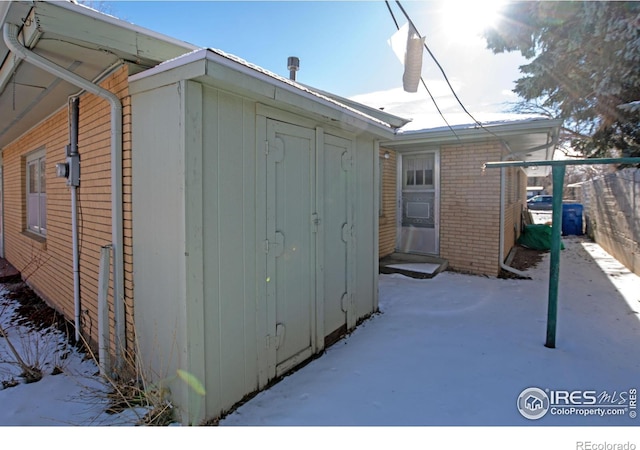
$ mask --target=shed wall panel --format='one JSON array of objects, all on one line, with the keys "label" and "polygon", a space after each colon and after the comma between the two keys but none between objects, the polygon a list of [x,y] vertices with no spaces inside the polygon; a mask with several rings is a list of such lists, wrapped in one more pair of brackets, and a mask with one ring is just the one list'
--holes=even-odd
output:
[{"label": "shed wall panel", "polygon": [[376,227],[376,216],[378,212],[378,208],[374,201],[376,197],[374,194],[378,186],[375,176],[379,155],[374,149],[373,141],[369,138],[359,136],[356,141],[355,152],[354,175],[356,179],[356,191],[354,220],[356,241],[355,246],[355,261],[356,271],[354,292],[355,291],[356,318],[360,318],[378,310],[377,283],[377,277],[375,267],[377,263],[377,253],[378,231]]},{"label": "shed wall panel", "polygon": [[184,157],[180,140],[180,94],[177,85],[169,85],[156,90],[136,95],[133,104],[133,189],[133,250],[135,258],[136,311],[135,320],[142,361],[153,373],[154,378],[175,374],[175,370],[183,365],[186,349],[185,334],[185,276]]},{"label": "shed wall panel", "polygon": [[255,229],[256,225],[255,206],[255,105],[239,97],[211,88],[205,88],[203,100],[204,140],[204,217],[205,279],[205,331],[207,363],[207,386],[213,395],[207,399],[209,410],[229,408],[246,393],[257,389],[256,340],[256,291],[255,264],[256,258]]},{"label": "shed wall panel", "polygon": [[352,180],[354,176],[352,168],[346,161],[353,159],[352,142],[349,140],[325,134],[324,144],[319,157],[323,162],[319,174],[323,177],[318,202],[322,202],[322,215],[321,222],[322,232],[321,239],[329,245],[323,245],[323,268],[324,276],[322,293],[323,309],[324,334],[327,335],[346,326],[346,315],[342,308],[342,301],[349,302],[348,296],[352,295],[352,275],[353,265],[351,248],[353,241],[346,233],[347,228],[353,225],[351,210],[352,206],[351,196],[353,188]]}]

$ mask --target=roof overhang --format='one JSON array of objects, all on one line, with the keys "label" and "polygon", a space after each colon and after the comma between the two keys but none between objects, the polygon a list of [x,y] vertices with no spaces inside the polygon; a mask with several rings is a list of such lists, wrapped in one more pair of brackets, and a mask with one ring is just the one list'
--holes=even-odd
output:
[{"label": "roof overhang", "polygon": [[[402,152],[415,151],[422,147],[433,147],[445,144],[482,142],[498,140],[504,144],[508,152],[503,159],[523,161],[540,161],[552,159],[558,142],[562,121],[561,119],[529,119],[514,121],[483,124],[483,128],[476,125],[461,125],[450,128],[445,127],[407,132],[397,134],[394,140],[382,142],[382,146]],[[528,176],[544,176],[548,174],[550,168],[539,166],[524,168]]]},{"label": "roof overhang", "polygon": [[[12,1],[0,3],[0,32],[6,23],[19,26],[19,42],[35,53],[91,82],[98,82],[113,69],[123,64],[128,64],[134,73],[156,65],[161,62],[193,50],[195,46],[147,30],[73,2],[63,1]],[[68,97],[79,93],[78,88],[30,64],[24,62],[8,48],[3,39],[0,39],[0,149],[5,146],[66,104]]]},{"label": "roof overhang", "polygon": [[406,125],[413,120],[405,118],[388,113],[378,108],[374,108],[341,96],[332,93],[308,86],[307,87],[322,95],[332,99],[359,111],[383,121],[389,124],[394,128],[398,129]]},{"label": "roof overhang", "polygon": [[216,49],[200,49],[187,54],[130,77],[130,93],[134,95],[138,93],[183,80],[193,80],[284,110],[317,118],[336,127],[342,127],[352,132],[358,133],[367,132],[379,139],[388,139],[393,137],[394,129],[388,122],[369,115],[360,110],[347,105],[305,86],[256,66],[239,58]]}]

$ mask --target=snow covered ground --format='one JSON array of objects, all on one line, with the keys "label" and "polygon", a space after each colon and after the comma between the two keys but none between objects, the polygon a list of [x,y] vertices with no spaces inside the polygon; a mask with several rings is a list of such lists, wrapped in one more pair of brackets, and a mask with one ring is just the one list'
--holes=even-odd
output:
[{"label": "snow covered ground", "polygon": [[548,254],[538,267],[530,271],[533,280],[503,280],[445,272],[429,280],[417,280],[398,275],[380,275],[380,314],[366,322],[347,339],[330,348],[325,355],[256,397],[222,421],[222,425],[475,425],[528,425],[597,426],[640,425],[640,419],[629,418],[629,414],[608,416],[548,415],[538,420],[524,418],[516,408],[517,397],[527,387],[555,390],[592,390],[612,394],[640,387],[640,280],[595,244],[574,239],[564,239],[566,248],[561,257],[557,339],[557,349],[545,348],[547,302]]},{"label": "snow covered ground", "polygon": [[[624,443],[633,438],[640,449],[639,421],[633,401],[634,390],[640,389],[640,277],[631,273],[597,245],[579,238],[564,238],[566,248],[561,255],[557,340],[557,349],[545,348],[549,254],[536,268],[528,270],[533,280],[506,280],[445,272],[429,280],[416,280],[397,275],[380,275],[380,314],[375,315],[344,340],[329,348],[324,355],[255,397],[221,421],[220,432],[227,436],[235,426],[298,426],[465,426],[503,426],[522,431],[518,439],[528,436],[519,448],[527,448],[542,433],[530,434],[537,427],[571,427],[573,449],[581,435],[615,437]],[[64,361],[53,359],[48,367],[61,364],[64,374],[50,375],[48,370],[41,381],[0,390],[0,425],[107,425],[133,423],[132,417],[104,415],[95,365],[72,351]],[[556,400],[546,404],[547,413],[539,419],[526,419],[517,407],[519,394],[533,386]],[[7,359],[7,351],[0,337],[0,381],[16,368],[1,361]],[[28,345],[40,340],[21,339]],[[439,429],[427,428],[430,437]],[[23,330],[11,329],[18,336]]]}]

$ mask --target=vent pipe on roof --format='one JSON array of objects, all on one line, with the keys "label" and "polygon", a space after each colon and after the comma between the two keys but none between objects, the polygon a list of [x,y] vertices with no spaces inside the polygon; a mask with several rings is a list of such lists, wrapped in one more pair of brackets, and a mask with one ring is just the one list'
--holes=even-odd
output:
[{"label": "vent pipe on roof", "polygon": [[299,69],[300,62],[298,57],[293,56],[289,56],[287,64],[289,72],[290,70],[290,74],[289,78],[294,81],[296,80],[296,73]]}]

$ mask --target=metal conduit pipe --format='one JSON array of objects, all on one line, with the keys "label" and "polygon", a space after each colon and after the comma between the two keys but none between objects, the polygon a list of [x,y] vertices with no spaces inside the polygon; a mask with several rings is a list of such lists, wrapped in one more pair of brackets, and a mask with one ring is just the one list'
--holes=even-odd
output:
[{"label": "metal conduit pipe", "polygon": [[[81,310],[80,281],[79,246],[79,238],[77,206],[79,180],[70,180],[71,198],[72,226],[72,247],[73,271],[74,293],[74,318],[75,336],[76,342],[80,342],[80,330],[81,324],[80,320]],[[78,162],[77,166],[79,169],[78,139],[79,135],[79,97],[71,98],[69,103],[70,113],[70,140],[68,156],[70,163],[72,158],[77,158]],[[74,174],[75,179],[79,174]],[[69,168],[70,171],[75,169]]]},{"label": "metal conduit pipe", "polygon": [[3,28],[3,38],[6,45],[16,56],[33,65],[57,77],[90,93],[105,99],[110,103],[111,111],[111,155],[112,223],[112,243],[114,255],[113,295],[116,330],[115,349],[118,367],[120,365],[125,344],[124,301],[123,290],[124,281],[123,258],[123,220],[122,175],[122,105],[119,98],[111,92],[61,67],[26,48],[18,40],[18,27],[14,24],[6,23]]}]

